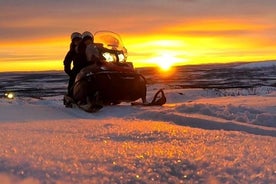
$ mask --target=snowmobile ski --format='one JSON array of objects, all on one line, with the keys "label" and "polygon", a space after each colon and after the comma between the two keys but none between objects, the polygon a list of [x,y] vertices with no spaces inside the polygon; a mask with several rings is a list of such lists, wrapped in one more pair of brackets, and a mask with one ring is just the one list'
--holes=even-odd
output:
[{"label": "snowmobile ski", "polygon": [[150,103],[136,102],[132,102],[131,105],[136,106],[136,105],[140,106],[138,105],[145,106],[161,106],[166,103],[166,98],[163,90],[161,89],[157,91],[152,100]]}]

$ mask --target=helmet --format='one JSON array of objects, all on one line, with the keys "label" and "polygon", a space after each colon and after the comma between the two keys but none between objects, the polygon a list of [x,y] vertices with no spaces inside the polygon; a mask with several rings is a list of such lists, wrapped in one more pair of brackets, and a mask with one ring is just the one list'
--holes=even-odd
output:
[{"label": "helmet", "polygon": [[94,37],[91,32],[87,31],[85,31],[84,33],[83,31],[82,38],[84,39],[87,38],[85,39],[90,38],[94,39]]},{"label": "helmet", "polygon": [[80,38],[81,40],[82,36],[81,33],[77,32],[73,32],[71,35],[71,40],[75,39],[76,38]]}]

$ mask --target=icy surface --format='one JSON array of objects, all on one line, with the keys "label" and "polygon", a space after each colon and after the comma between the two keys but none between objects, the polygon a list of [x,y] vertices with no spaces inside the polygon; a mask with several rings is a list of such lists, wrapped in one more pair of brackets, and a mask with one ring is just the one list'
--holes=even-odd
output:
[{"label": "icy surface", "polygon": [[[108,106],[93,114],[87,113],[77,108],[65,108],[62,103],[62,95],[57,95],[60,88],[51,95],[40,96],[28,95],[19,95],[11,100],[0,97],[0,183],[9,184],[17,183],[21,184],[54,183],[208,183],[276,183],[276,87],[263,85],[247,88],[184,88],[167,82],[159,82],[148,85],[148,99],[152,98],[157,89],[164,87],[168,102],[162,107],[151,107],[131,106],[127,102],[116,106]],[[4,85],[3,78],[1,85],[11,87],[12,78],[8,84]],[[40,88],[48,87],[42,82]],[[32,86],[31,81],[29,85],[25,83],[21,86]],[[44,82],[49,76],[45,75]],[[57,86],[58,82],[52,85]],[[24,89],[21,94],[25,94]]]}]

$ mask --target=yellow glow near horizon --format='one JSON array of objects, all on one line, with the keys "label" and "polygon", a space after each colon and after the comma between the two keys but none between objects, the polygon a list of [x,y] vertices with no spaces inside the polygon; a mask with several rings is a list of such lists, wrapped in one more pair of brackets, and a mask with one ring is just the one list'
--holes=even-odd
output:
[{"label": "yellow glow near horizon", "polygon": [[147,60],[150,63],[154,63],[163,70],[169,70],[171,66],[175,65],[175,64],[180,62],[180,61],[184,60],[184,58],[182,59],[178,58],[172,54],[168,53],[163,53],[161,52],[159,56],[154,57]]},{"label": "yellow glow near horizon", "polygon": [[69,42],[65,42],[69,39],[51,38],[52,39],[29,40],[25,42],[19,41],[15,43],[14,42],[8,43],[10,42],[0,44],[0,55],[2,52],[3,57],[0,57],[0,61],[1,65],[0,72],[11,71],[34,71],[57,70],[63,70],[63,60],[65,55],[69,48]]},{"label": "yellow glow near horizon", "polygon": [[164,69],[174,65],[179,65],[184,63],[187,61],[186,56],[187,53],[184,48],[188,46],[183,39],[177,37],[166,35],[149,35],[147,36],[142,36],[138,38],[134,36],[127,36],[124,42],[129,52],[128,60],[134,62],[134,65],[138,67],[147,66],[156,66],[160,67]]},{"label": "yellow glow near horizon", "polygon": [[21,71],[38,71],[57,70],[61,70],[63,69],[63,65],[61,60],[35,60],[31,61],[24,61],[14,62],[16,61],[2,62],[1,64],[1,68],[0,72],[4,72]]}]

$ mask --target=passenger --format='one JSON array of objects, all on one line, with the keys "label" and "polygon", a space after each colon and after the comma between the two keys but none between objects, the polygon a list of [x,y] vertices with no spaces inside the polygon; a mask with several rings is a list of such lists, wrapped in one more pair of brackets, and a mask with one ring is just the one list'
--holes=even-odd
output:
[{"label": "passenger", "polygon": [[94,37],[90,32],[86,31],[82,34],[82,42],[83,42],[80,49],[83,55],[85,55],[86,59],[88,65],[99,65],[100,63],[99,56],[99,52],[95,44],[94,43]]},{"label": "passenger", "polygon": [[[79,66],[82,65],[77,56],[78,54],[77,48],[82,39],[82,35],[78,32],[73,32],[71,35],[71,39],[70,48],[65,57],[63,62],[64,66],[64,70],[65,72],[69,77],[68,88],[67,86],[68,95],[72,97],[72,90],[71,88],[73,87],[76,76],[82,67],[83,66]],[[73,61],[73,66],[71,69],[71,65]]]}]

